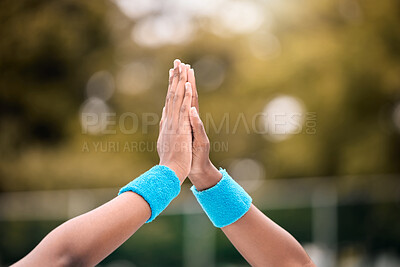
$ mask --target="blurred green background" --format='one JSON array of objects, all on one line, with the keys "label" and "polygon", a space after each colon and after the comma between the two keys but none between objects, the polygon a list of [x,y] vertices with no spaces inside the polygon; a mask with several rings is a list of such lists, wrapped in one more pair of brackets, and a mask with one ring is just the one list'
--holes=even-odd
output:
[{"label": "blurred green background", "polygon": [[[369,0],[245,1],[122,0],[104,1],[17,1],[3,0],[0,4],[0,265],[9,265],[25,255],[52,229],[65,220],[111,199],[120,187],[158,162],[155,143],[158,135],[158,122],[167,89],[168,71],[176,57],[195,68],[200,100],[200,112],[210,137],[214,165],[226,168],[254,197],[254,201],[266,214],[293,234],[305,247],[318,266],[400,266],[400,2],[395,0],[377,2]],[[247,266],[245,262],[219,230],[213,229],[189,193],[183,193],[164,216],[144,227],[120,248],[100,264],[106,266],[228,266]],[[86,114],[98,115],[97,125],[92,125]],[[190,215],[188,208],[197,210],[198,214]]]}]

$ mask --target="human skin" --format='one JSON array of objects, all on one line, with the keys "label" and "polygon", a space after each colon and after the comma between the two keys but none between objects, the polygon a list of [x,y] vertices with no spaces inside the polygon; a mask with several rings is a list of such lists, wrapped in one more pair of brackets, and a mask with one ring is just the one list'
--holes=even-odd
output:
[{"label": "human skin", "polygon": [[[147,202],[138,194],[131,192],[126,192],[103,205],[87,213],[69,220],[52,231],[25,257],[13,266],[93,266],[97,264],[123,243],[141,227],[151,217],[151,210]],[[213,186],[221,179],[221,175],[209,159],[209,142],[198,113],[197,92],[191,88],[195,83],[193,70],[178,61],[175,61],[168,88],[168,92],[165,106],[160,124],[160,132],[157,144],[160,161],[160,165],[168,166],[175,172],[182,183],[188,175],[198,190],[203,190]],[[310,259],[297,241],[289,234],[259,211],[253,204],[249,211],[240,219],[234,223],[221,229],[250,264],[257,266],[314,266]]]},{"label": "human skin", "polygon": [[143,198],[135,193],[129,192],[120,195],[103,205],[89,212],[69,220],[56,228],[51,232],[26,256],[13,266],[94,266],[106,257],[123,243],[140,228],[151,215],[151,211],[149,206]]},{"label": "human skin", "polygon": [[192,98],[192,91],[191,84],[187,80],[187,66],[176,59],[174,63],[176,65],[175,69],[170,72],[169,85],[165,105],[160,123],[160,132],[157,144],[157,148],[160,159],[160,165],[165,165],[175,171],[181,182],[187,177],[190,171],[192,158],[192,139],[191,128],[189,118],[189,114]]},{"label": "human skin", "polygon": [[[129,191],[120,195],[103,205],[89,212],[74,218],[62,224],[47,235],[31,252],[13,266],[93,266],[97,264],[122,244],[142,226],[151,217],[151,210],[147,202],[138,194]],[[190,84],[185,87],[187,76],[185,65],[179,61],[175,61],[168,89],[168,95],[160,126],[160,130],[158,142],[158,151],[161,165],[167,166],[175,172],[182,183],[190,171],[191,161],[191,145],[192,137],[189,122],[189,113],[192,97],[192,90]],[[179,149],[186,146],[190,149]],[[175,143],[182,146],[175,147]]]},{"label": "human skin", "polygon": [[[221,229],[231,242],[246,260],[253,266],[288,266],[292,267],[297,266],[315,266],[305,251],[295,238],[265,215],[252,204],[249,210],[245,215],[235,222]],[[202,191],[212,187],[218,183],[221,179],[222,175],[212,163],[209,158],[210,144],[203,124],[199,116],[198,110],[199,110],[197,89],[195,83],[194,70],[188,71],[188,81],[192,83],[193,91],[193,95],[192,106],[190,114],[190,121],[193,133],[193,147],[192,166],[189,174],[189,178],[198,191]]]}]

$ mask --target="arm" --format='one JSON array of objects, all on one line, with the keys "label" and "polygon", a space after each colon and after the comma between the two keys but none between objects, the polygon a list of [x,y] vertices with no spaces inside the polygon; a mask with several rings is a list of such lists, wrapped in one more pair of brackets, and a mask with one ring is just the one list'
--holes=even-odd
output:
[{"label": "arm", "polygon": [[252,204],[249,211],[239,220],[232,224],[222,228],[222,230],[235,247],[252,266],[314,266],[307,254],[295,238],[282,228],[267,217]]},{"label": "arm", "polygon": [[[224,233],[236,248],[249,263],[253,266],[314,266],[308,255],[297,241],[286,231],[267,217],[252,204],[249,210],[239,219],[235,222],[227,226],[221,228]],[[193,157],[192,166],[189,178],[198,191],[201,191],[215,186],[221,179],[222,175],[211,162],[209,158],[209,141],[202,123],[198,114],[198,103],[193,70],[189,70],[189,80],[192,84],[195,98],[192,102],[193,106],[191,110],[190,118],[193,134]]]},{"label": "arm", "polygon": [[[141,195],[128,191],[120,195],[109,202],[87,213],[67,221],[48,234],[29,254],[13,266],[94,266],[116,249],[141,227],[148,220],[155,217],[153,207],[148,203],[154,203],[156,198],[145,200],[141,189]],[[160,132],[158,140],[158,153],[160,157],[160,165],[166,166],[173,171],[174,181],[179,194],[180,186],[190,172],[192,135],[188,115],[192,98],[192,90],[189,83],[185,88],[187,77],[185,65],[176,60],[174,64],[174,70],[170,71],[170,77],[168,89],[168,96],[160,123]],[[156,176],[155,182],[147,185],[144,177],[139,187],[144,184],[151,191],[157,184],[162,186],[167,177],[164,172]],[[164,200],[166,206],[170,202]],[[165,187],[157,188],[161,190]]]},{"label": "arm", "polygon": [[149,205],[143,198],[135,193],[130,192],[122,194],[105,204],[87,213],[72,219],[59,226],[51,232],[41,241],[37,247],[21,260],[14,265],[16,266],[94,266],[102,260],[123,243],[143,225],[150,216],[151,212]]}]

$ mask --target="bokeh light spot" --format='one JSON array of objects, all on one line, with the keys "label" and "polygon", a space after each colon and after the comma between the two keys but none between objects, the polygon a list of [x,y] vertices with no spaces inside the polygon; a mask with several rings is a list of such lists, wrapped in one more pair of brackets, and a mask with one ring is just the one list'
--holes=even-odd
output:
[{"label": "bokeh light spot", "polygon": [[393,121],[396,128],[399,133],[400,131],[400,103],[398,103],[394,109],[393,114]]},{"label": "bokeh light spot", "polygon": [[158,8],[157,1],[151,0],[114,0],[114,2],[118,7],[121,11],[123,13],[128,17],[132,19],[136,19],[149,14],[152,12],[156,11]]},{"label": "bokeh light spot", "polygon": [[185,44],[191,41],[194,31],[193,24],[188,17],[184,16],[176,16],[164,14],[160,16],[150,17],[140,20],[134,27],[132,31],[131,37],[133,41],[142,46],[155,48],[161,46],[170,44],[181,45]]},{"label": "bokeh light spot", "polygon": [[86,86],[86,90],[88,98],[95,97],[99,98],[103,100],[107,100],[113,95],[115,87],[114,80],[113,76],[107,71],[100,71],[95,73],[90,77]]},{"label": "bokeh light spot", "polygon": [[263,60],[267,60],[272,59],[278,57],[281,53],[281,45],[279,39],[274,35],[270,33],[266,32],[260,32],[262,33],[255,34],[249,37],[249,44],[250,50],[253,54],[253,55],[259,59]]},{"label": "bokeh light spot", "polygon": [[245,191],[251,192],[257,189],[263,180],[265,176],[265,169],[261,163],[253,159],[247,158],[242,159],[238,159],[233,161],[229,166],[229,172],[232,176],[236,180],[247,190]]},{"label": "bokeh light spot", "polygon": [[153,69],[150,63],[138,61],[136,61],[125,66],[121,69],[117,76],[117,90],[125,94],[134,95],[141,93],[147,90],[152,86],[153,82]]},{"label": "bokeh light spot", "polygon": [[195,71],[196,77],[196,82],[198,83],[200,90],[210,91],[214,90],[220,87],[223,82],[225,78],[225,67],[223,63],[219,59],[212,57],[205,57],[194,63],[193,67]]},{"label": "bokeh light spot", "polygon": [[109,122],[107,114],[111,114],[111,110],[109,107],[102,99],[95,97],[91,97],[82,104],[81,109],[81,125],[84,132],[95,135],[102,133],[106,129],[109,124]]},{"label": "bokeh light spot", "polygon": [[282,141],[288,138],[292,135],[301,131],[304,120],[304,106],[300,100],[294,97],[286,95],[280,95],[268,102],[263,111],[263,114],[261,122],[262,126],[267,134],[263,136],[265,136],[268,140],[273,141]]},{"label": "bokeh light spot", "polygon": [[255,2],[249,1],[229,1],[223,3],[223,12],[218,13],[218,16],[215,17],[216,21],[221,27],[222,32],[225,31],[230,32],[234,34],[244,34],[252,32],[258,29],[263,23],[264,19],[264,15],[261,6]]}]

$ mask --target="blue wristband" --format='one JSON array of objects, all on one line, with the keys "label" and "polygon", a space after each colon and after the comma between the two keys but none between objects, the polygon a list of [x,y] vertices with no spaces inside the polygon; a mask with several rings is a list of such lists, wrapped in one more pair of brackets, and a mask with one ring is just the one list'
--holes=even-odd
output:
[{"label": "blue wristband", "polygon": [[160,165],[156,165],[146,172],[141,175],[137,178],[132,181],[122,188],[120,190],[118,195],[119,195],[127,191],[131,191],[136,193],[143,197],[144,199],[149,205],[151,209],[151,217],[145,222],[148,223],[154,220],[168,205],[180,192],[180,181],[173,170],[165,166]]},{"label": "blue wristband", "polygon": [[248,194],[238,183],[234,181],[224,169],[219,169],[223,176],[220,181],[214,186],[203,191],[199,191],[193,186],[190,188],[205,212],[215,226],[221,228],[230,225],[242,217],[249,209],[251,205],[252,199]]}]

